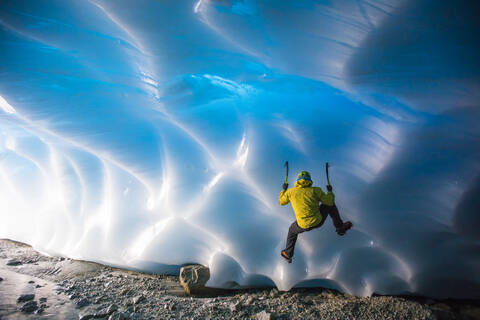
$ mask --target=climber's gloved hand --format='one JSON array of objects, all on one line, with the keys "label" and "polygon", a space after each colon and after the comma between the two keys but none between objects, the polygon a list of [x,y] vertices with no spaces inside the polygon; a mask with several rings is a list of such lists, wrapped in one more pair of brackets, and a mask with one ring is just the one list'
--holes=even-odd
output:
[{"label": "climber's gloved hand", "polygon": [[284,189],[282,190],[287,190],[288,188],[288,183],[284,183],[282,187]]},{"label": "climber's gloved hand", "polygon": [[328,191],[331,192],[332,192],[333,189],[331,185],[328,185],[326,186]]}]

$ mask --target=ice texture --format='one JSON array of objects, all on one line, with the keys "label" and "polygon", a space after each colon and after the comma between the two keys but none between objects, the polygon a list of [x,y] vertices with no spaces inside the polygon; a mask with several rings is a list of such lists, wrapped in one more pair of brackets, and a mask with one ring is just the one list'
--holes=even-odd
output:
[{"label": "ice texture", "polygon": [[[25,242],[44,252],[152,272],[177,272],[180,265],[193,262],[210,266],[212,276],[208,285],[220,287],[274,285],[285,291],[296,286],[326,286],[357,295],[413,293],[437,297],[480,298],[480,92],[479,5],[478,1],[388,0],[193,1],[115,0],[65,1],[1,0],[0,11],[0,237]],[[322,228],[300,235],[292,265],[279,256],[294,216],[291,206],[280,207],[277,198],[284,179],[285,160],[290,162],[290,186],[299,170],[310,170],[315,185],[325,187],[325,161],[331,163],[331,179],[342,218],[355,224],[345,237],[338,237],[329,218]]]}]

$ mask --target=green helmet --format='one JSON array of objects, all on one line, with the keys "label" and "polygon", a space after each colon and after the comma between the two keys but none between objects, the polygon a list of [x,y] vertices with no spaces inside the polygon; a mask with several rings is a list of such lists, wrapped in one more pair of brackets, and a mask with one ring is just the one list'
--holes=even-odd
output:
[{"label": "green helmet", "polygon": [[297,179],[298,180],[302,179],[306,180],[311,181],[311,177],[309,172],[307,171],[302,171],[298,174]]}]

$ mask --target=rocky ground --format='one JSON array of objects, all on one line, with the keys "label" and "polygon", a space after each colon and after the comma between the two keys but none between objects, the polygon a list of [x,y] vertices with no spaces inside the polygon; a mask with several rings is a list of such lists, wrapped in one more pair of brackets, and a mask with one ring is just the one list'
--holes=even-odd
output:
[{"label": "rocky ground", "polygon": [[153,275],[109,267],[89,262],[46,256],[37,252],[27,245],[7,240],[0,240],[0,319],[157,319],[465,319],[480,319],[480,305],[474,302],[456,301],[436,301],[431,299],[382,296],[360,298],[322,288],[293,290],[288,292],[280,292],[272,288],[238,291],[214,291],[202,296],[189,296],[185,294],[176,276]]}]

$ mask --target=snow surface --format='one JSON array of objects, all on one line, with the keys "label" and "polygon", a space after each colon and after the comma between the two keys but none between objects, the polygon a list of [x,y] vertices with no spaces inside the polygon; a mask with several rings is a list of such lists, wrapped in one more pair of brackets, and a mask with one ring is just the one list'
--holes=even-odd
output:
[{"label": "snow surface", "polygon": [[[26,242],[45,252],[155,272],[175,272],[181,264],[193,262],[210,266],[212,287],[275,285],[284,290],[295,286],[325,285],[358,295],[412,293],[441,297],[480,298],[480,79],[478,2],[418,0],[219,1],[207,0],[185,1],[40,1],[2,0],[0,10],[0,237]],[[329,219],[321,229],[300,235],[293,264],[287,265],[279,255],[294,216],[290,206],[280,207],[277,199],[284,177],[284,160],[290,160],[291,177],[301,170],[310,170],[315,184],[325,186],[324,163],[331,162],[331,178],[341,216],[355,225],[343,239],[337,236]]]}]

